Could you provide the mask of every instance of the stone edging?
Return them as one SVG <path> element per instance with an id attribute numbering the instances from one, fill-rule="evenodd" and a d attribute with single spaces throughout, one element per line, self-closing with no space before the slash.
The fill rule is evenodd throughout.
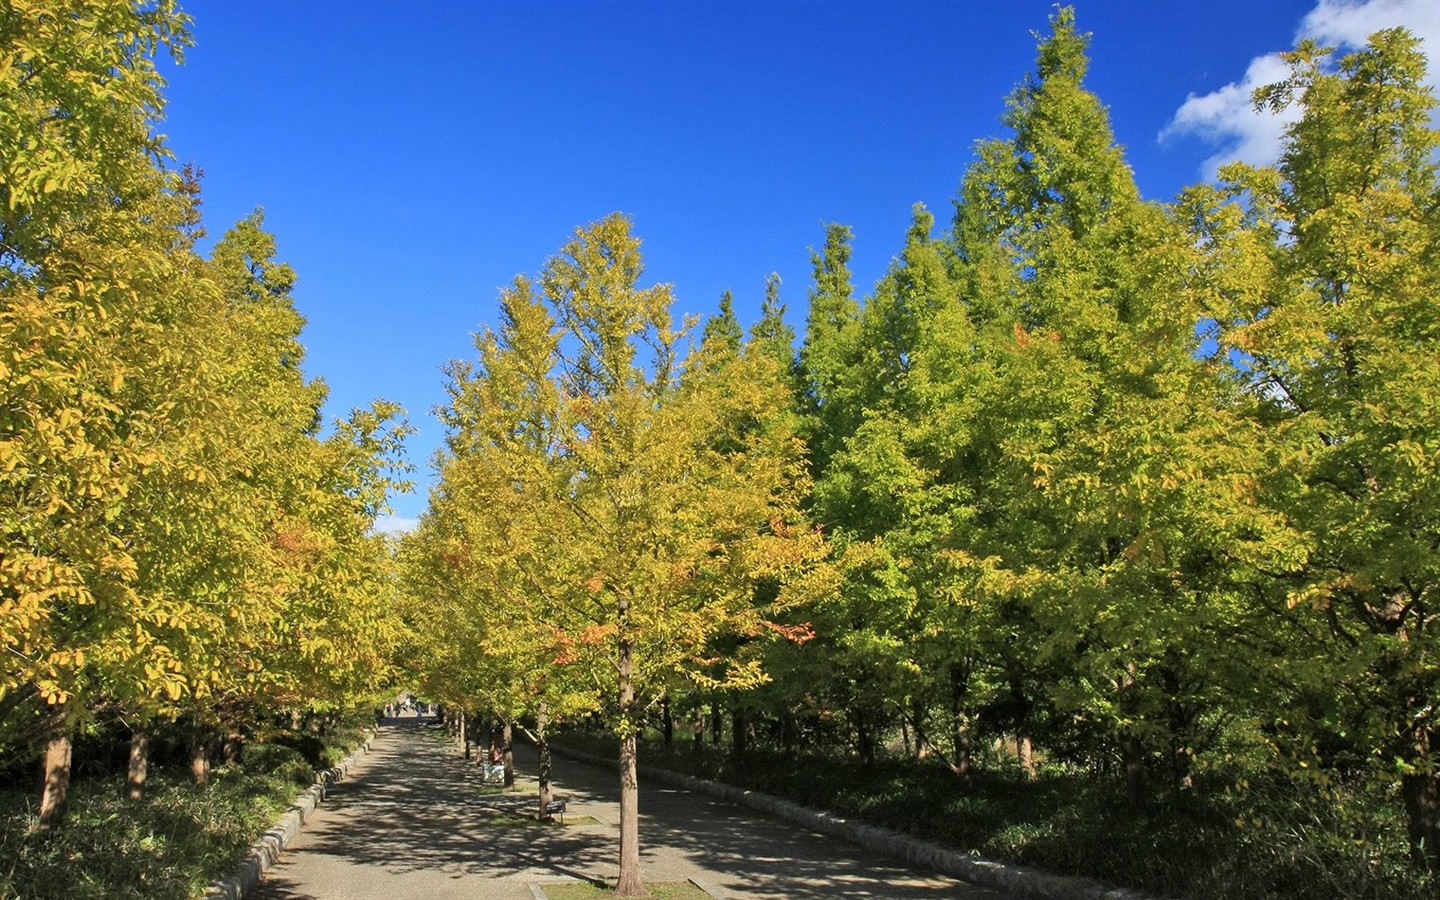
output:
<path id="1" fill-rule="evenodd" d="M 372 730 L 369 737 L 355 751 L 336 766 L 317 772 L 315 784 L 300 793 L 272 827 L 253 844 L 235 872 L 211 883 L 204 894 L 205 900 L 241 900 L 255 889 L 262 875 L 274 865 L 283 849 L 297 836 L 306 821 L 323 799 L 328 786 L 341 779 L 348 771 L 372 746 L 376 733 Z"/>
<path id="2" fill-rule="evenodd" d="M 755 809 L 804 828 L 861 845 L 981 886 L 1053 900 L 1154 900 L 1147 894 L 1114 887 L 1084 877 L 1055 875 L 1035 868 L 996 862 L 975 857 L 881 827 L 855 822 L 830 812 L 809 808 L 774 796 L 663 769 L 642 766 L 645 777 Z M 618 769 L 617 761 L 552 745 L 552 752 L 594 765 Z"/>

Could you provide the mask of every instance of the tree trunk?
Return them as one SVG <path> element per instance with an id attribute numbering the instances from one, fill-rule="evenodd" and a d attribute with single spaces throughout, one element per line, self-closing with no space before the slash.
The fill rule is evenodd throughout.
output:
<path id="1" fill-rule="evenodd" d="M 513 749 L 513 721 L 507 718 L 503 721 L 502 732 L 502 755 L 504 771 L 503 783 L 506 788 L 512 788 L 515 783 L 515 775 Z"/>
<path id="2" fill-rule="evenodd" d="M 693 743 L 693 749 L 697 752 L 702 749 L 705 730 L 705 717 L 703 704 L 697 703 L 692 723 Z"/>
<path id="3" fill-rule="evenodd" d="M 1144 748 L 1138 737 L 1130 736 L 1122 740 L 1122 753 L 1128 802 L 1134 810 L 1143 810 L 1148 805 L 1149 793 Z"/>
<path id="4" fill-rule="evenodd" d="M 856 739 L 856 745 L 862 764 L 866 768 L 874 767 L 875 760 L 875 745 L 866 716 L 863 712 L 857 711 L 855 717 Z"/>
<path id="5" fill-rule="evenodd" d="M 53 830 L 64 818 L 68 802 L 68 792 L 71 773 L 72 741 L 69 719 L 62 707 L 59 712 L 60 730 L 49 740 L 43 762 L 43 785 L 39 816 L 39 828 L 43 831 Z"/>
<path id="6" fill-rule="evenodd" d="M 925 726 L 925 705 L 919 697 L 912 699 L 912 728 L 914 736 L 916 759 L 922 760 L 928 757 L 930 750 L 929 738 Z"/>
<path id="7" fill-rule="evenodd" d="M 1017 754 L 1021 770 L 1027 778 L 1033 780 L 1035 776 L 1035 771 L 1033 753 L 1033 742 L 1029 735 L 1022 734 L 1017 737 Z"/>
<path id="8" fill-rule="evenodd" d="M 145 784 L 148 773 L 148 732 L 143 728 L 138 727 L 133 730 L 130 745 L 126 785 L 126 797 L 131 801 L 138 801 L 143 798 Z"/>
<path id="9" fill-rule="evenodd" d="M 202 727 L 196 726 L 192 732 L 190 741 L 191 771 L 193 783 L 198 786 L 205 786 L 208 782 L 211 766 L 210 761 L 208 736 Z"/>
<path id="10" fill-rule="evenodd" d="M 794 713 L 788 708 L 781 712 L 781 744 L 786 756 L 792 756 L 796 754 L 799 748 L 799 741 L 800 737 L 798 724 Z"/>
<path id="11" fill-rule="evenodd" d="M 711 744 L 718 747 L 721 741 L 722 722 L 720 705 L 718 700 L 711 703 L 711 713 L 710 717 L 711 733 Z"/>
<path id="12" fill-rule="evenodd" d="M 1177 650 L 1173 648 L 1166 652 L 1167 664 L 1161 668 L 1159 674 L 1164 691 L 1168 725 L 1170 770 L 1172 785 L 1176 789 L 1192 787 L 1192 757 L 1187 750 L 1193 734 L 1195 713 L 1182 701 L 1182 691 L 1184 687 Z"/>
<path id="13" fill-rule="evenodd" d="M 745 755 L 748 750 L 748 740 L 747 721 L 744 711 L 737 707 L 732 712 L 732 755 L 737 759 Z"/>
<path id="14" fill-rule="evenodd" d="M 1407 829 L 1412 855 L 1417 865 L 1434 873 L 1440 873 L 1440 774 L 1433 769 L 1422 769 L 1402 777 L 1402 793 L 1407 814 Z M 1417 765 L 1424 766 L 1430 759 L 1433 733 L 1431 729 L 1421 728 L 1414 741 Z"/>
<path id="15" fill-rule="evenodd" d="M 232 731 L 225 734 L 221 747 L 222 759 L 225 765 L 233 765 L 239 760 L 244 744 L 243 734 Z"/>
<path id="16" fill-rule="evenodd" d="M 463 747 L 464 757 L 467 761 L 470 757 L 470 741 L 467 729 L 468 722 L 466 713 L 462 710 L 458 715 L 457 720 L 457 743 Z"/>
<path id="17" fill-rule="evenodd" d="M 539 705 L 536 715 L 536 729 L 534 734 L 537 754 L 538 801 L 539 805 L 537 818 L 543 822 L 550 816 L 546 810 L 553 797 L 551 784 L 552 780 L 552 762 L 550 748 L 548 742 L 548 707 L 543 701 Z"/>
<path id="18" fill-rule="evenodd" d="M 619 876 L 616 887 L 616 895 L 623 897 L 645 896 L 640 866 L 638 815 L 638 796 L 636 723 L 634 719 L 633 647 L 626 630 L 628 615 L 628 601 L 621 599 L 619 613 L 621 633 L 617 641 L 619 688 L 619 703 L 622 728 L 619 758 L 620 778 L 620 847 Z"/>
<path id="19" fill-rule="evenodd" d="M 668 693 L 662 696 L 660 701 L 662 717 L 663 741 L 667 754 L 673 750 L 674 724 L 670 700 Z"/>
<path id="20" fill-rule="evenodd" d="M 1402 789 L 1407 815 L 1407 830 L 1412 856 L 1417 865 L 1433 872 L 1440 871 L 1440 777 L 1426 773 L 1403 775 Z"/>
<path id="21" fill-rule="evenodd" d="M 629 732 L 622 738 L 620 749 L 621 798 L 620 823 L 620 872 L 616 890 L 616 896 L 646 896 L 640 869 L 638 815 L 637 741 L 634 732 Z"/>
<path id="22" fill-rule="evenodd" d="M 953 663 L 950 668 L 950 693 L 954 756 L 952 768 L 964 787 L 970 787 L 973 777 L 973 753 L 970 717 L 966 708 L 969 673 L 968 667 Z"/>

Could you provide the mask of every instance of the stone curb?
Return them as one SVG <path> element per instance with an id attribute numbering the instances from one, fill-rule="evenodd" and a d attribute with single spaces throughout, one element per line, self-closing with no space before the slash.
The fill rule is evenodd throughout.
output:
<path id="1" fill-rule="evenodd" d="M 981 859 L 885 828 L 852 821 L 830 812 L 813 809 L 770 795 L 663 769 L 641 766 L 645 777 L 752 808 L 805 828 L 885 853 L 979 886 L 1054 900 L 1158 900 L 1140 892 L 1110 886 L 1087 878 L 1057 875 L 1033 868 Z M 618 761 L 552 745 L 552 752 L 600 767 L 618 768 Z"/>
<path id="2" fill-rule="evenodd" d="M 294 840 L 319 803 L 323 801 L 327 788 L 345 775 L 348 771 L 372 746 L 376 733 L 372 730 L 369 736 L 360 747 L 336 766 L 317 772 L 315 784 L 301 792 L 277 821 L 250 849 L 236 871 L 211 883 L 204 894 L 205 900 L 241 900 L 255 889 L 264 873 L 274 865 L 284 848 Z"/>

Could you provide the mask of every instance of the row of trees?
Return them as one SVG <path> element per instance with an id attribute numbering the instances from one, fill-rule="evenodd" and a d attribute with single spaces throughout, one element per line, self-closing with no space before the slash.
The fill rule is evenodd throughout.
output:
<path id="1" fill-rule="evenodd" d="M 773 279 L 761 319 L 746 337 L 725 301 L 681 359 L 666 286 L 641 289 L 638 243 L 619 216 L 580 230 L 534 281 L 521 277 L 502 297 L 502 327 L 477 336 L 478 360 L 454 364 L 445 416 L 450 435 L 430 509 L 404 551 L 409 592 L 420 613 L 452 624 L 418 658 L 432 693 L 457 707 L 538 721 L 598 710 L 622 736 L 622 894 L 640 890 L 634 826 L 634 738 L 643 708 L 672 712 L 723 702 L 734 717 L 737 743 L 764 724 L 788 747 L 845 746 L 867 760 L 898 731 L 915 752 L 941 754 L 967 779 L 982 741 L 1006 734 L 1021 752 L 1113 774 L 1136 806 L 1146 805 L 1160 781 L 1181 790 L 1223 756 L 1323 783 L 1350 774 L 1397 785 L 1418 864 L 1440 868 L 1436 602 L 1440 579 L 1437 461 L 1440 457 L 1440 227 L 1431 98 L 1417 41 L 1402 29 L 1377 33 L 1364 49 L 1338 60 L 1308 42 L 1289 54 L 1290 77 L 1256 96 L 1261 108 L 1299 110 L 1275 168 L 1235 165 L 1166 204 L 1142 200 L 1099 100 L 1083 87 L 1086 42 L 1066 8 L 1040 43 L 1036 68 L 1008 99 L 1005 138 L 982 143 L 961 185 L 951 231 L 936 236 L 933 215 L 918 205 L 901 254 L 862 304 L 850 283 L 848 228 L 831 226 L 815 262 L 806 332 L 796 355 Z"/>
<path id="2" fill-rule="evenodd" d="M 285 711 L 334 708 L 371 696 L 388 675 L 395 639 L 388 548 L 372 529 L 404 431 L 395 407 L 381 402 L 323 430 L 324 385 L 302 375 L 301 320 L 290 299 L 295 273 L 278 261 L 259 212 L 236 224 L 203 256 L 198 170 L 172 167 L 156 129 L 164 105 L 154 55 L 188 45 L 187 20 L 171 1 L 7 0 L 0 8 L 0 641 L 0 757 L 10 763 L 44 750 L 47 777 L 39 821 L 48 828 L 62 817 L 75 733 L 120 722 L 132 731 L 131 795 L 142 791 L 150 733 L 181 729 L 192 742 L 201 779 L 214 739 Z"/>

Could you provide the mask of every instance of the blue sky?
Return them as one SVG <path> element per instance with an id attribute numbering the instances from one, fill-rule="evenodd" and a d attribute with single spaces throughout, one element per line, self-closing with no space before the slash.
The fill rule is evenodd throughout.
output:
<path id="1" fill-rule="evenodd" d="M 944 225 L 976 140 L 999 135 L 1005 97 L 1033 66 L 1035 31 L 1045 31 L 1054 4 L 1037 0 L 925 2 L 387 2 L 189 0 L 196 42 L 182 68 L 170 68 L 166 133 L 177 159 L 203 168 L 206 224 L 214 236 L 256 207 L 263 207 L 283 258 L 299 271 L 295 302 L 306 318 L 307 373 L 328 381 L 332 416 L 380 396 L 404 404 L 417 431 L 409 447 L 420 490 L 392 500 L 398 520 L 413 519 L 425 506 L 432 456 L 444 435 L 429 410 L 443 399 L 442 364 L 471 354 L 471 332 L 495 321 L 497 290 L 519 272 L 535 272 L 577 227 L 618 209 L 631 216 L 644 243 L 648 280 L 673 283 L 680 313 L 710 314 L 727 288 L 743 322 L 754 320 L 768 272 L 779 272 L 792 324 L 802 331 L 809 280 L 808 248 L 821 243 L 825 222 L 849 223 L 855 231 L 853 270 L 863 294 L 900 248 L 913 202 L 924 201 Z M 1440 2 L 1082 0 L 1076 3 L 1078 24 L 1092 34 L 1090 87 L 1106 104 L 1144 195 L 1163 201 L 1234 156 L 1266 162 L 1282 124 L 1251 115 L 1244 97 L 1279 70 L 1276 56 L 1302 34 L 1350 44 L 1379 27 L 1400 23 L 1440 39 Z"/>

